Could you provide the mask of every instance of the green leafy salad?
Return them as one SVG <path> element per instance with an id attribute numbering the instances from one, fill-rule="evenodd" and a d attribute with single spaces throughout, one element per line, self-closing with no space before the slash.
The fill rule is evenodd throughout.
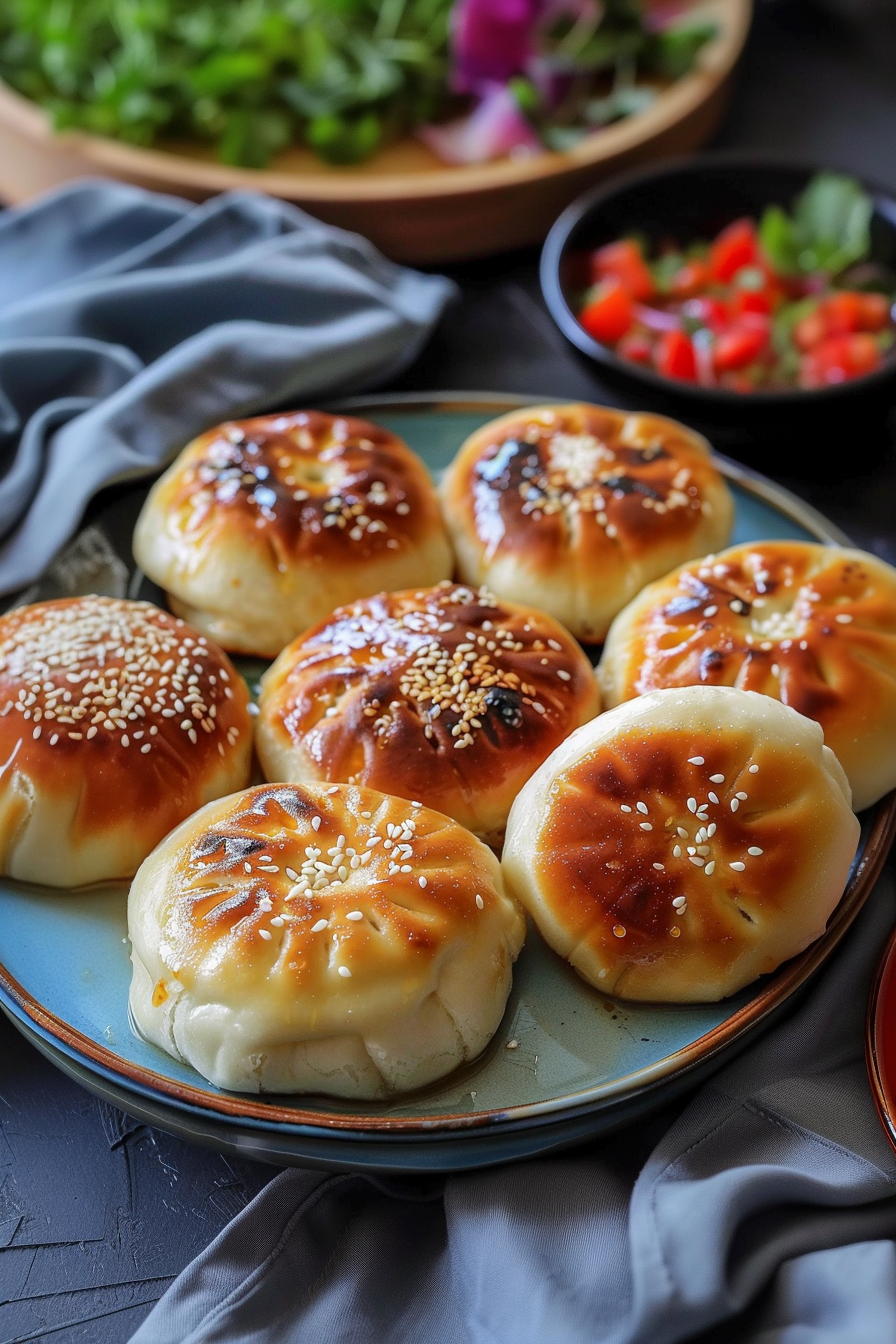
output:
<path id="1" fill-rule="evenodd" d="M 261 168 L 289 144 L 303 144 L 334 165 L 361 162 L 398 135 L 414 130 L 447 163 L 482 162 L 505 155 L 567 148 L 588 132 L 647 107 L 661 81 L 684 75 L 715 28 L 681 18 L 679 5 L 666 16 L 654 6 L 633 0 L 327 0 L 0 0 L 0 79 L 47 110 L 57 131 L 74 128 L 140 145 L 179 140 L 207 141 L 225 163 Z"/>

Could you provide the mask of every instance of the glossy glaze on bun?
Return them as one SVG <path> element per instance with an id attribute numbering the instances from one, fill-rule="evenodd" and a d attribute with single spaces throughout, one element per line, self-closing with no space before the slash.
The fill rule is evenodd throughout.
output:
<path id="1" fill-rule="evenodd" d="M 383 594 L 335 611 L 326 621 L 285 649 L 263 678 L 257 732 L 258 753 L 267 779 L 352 781 L 420 801 L 450 815 L 491 844 L 500 844 L 510 805 L 523 783 L 568 733 L 599 712 L 597 682 L 587 657 L 563 627 L 544 613 L 464 586 L 447 583 L 430 588 Z"/>
<path id="2" fill-rule="evenodd" d="M 693 684 L 730 685 L 771 695 L 821 723 L 825 739 L 847 772 L 857 811 L 871 805 L 896 785 L 896 570 L 875 556 L 853 549 L 801 541 L 762 541 L 747 543 L 683 567 L 644 590 L 616 619 L 607 640 L 599 670 L 607 703 L 613 705 L 658 688 Z"/>
<path id="3" fill-rule="evenodd" d="M 134 556 L 147 575 L 167 591 L 172 609 L 230 650 L 274 658 L 290 640 L 344 602 L 414 582 L 433 583 L 451 575 L 453 562 L 434 487 L 423 464 L 396 434 L 365 421 L 312 410 L 225 423 L 199 436 L 181 454 L 151 490 L 134 532 Z"/>
<path id="4" fill-rule="evenodd" d="M 130 877 L 161 838 L 199 806 L 248 784 L 253 738 L 246 686 L 222 650 L 186 624 L 150 604 L 97 597 L 79 597 L 25 606 L 0 618 L 0 872 L 16 879 L 64 887 Z"/>
<path id="5" fill-rule="evenodd" d="M 264 785 L 210 805 L 182 825 L 143 864 L 132 886 L 128 909 L 134 968 L 130 1000 L 134 1020 L 147 1038 L 221 1087 L 248 1092 L 317 1092 L 346 1097 L 376 1098 L 422 1086 L 480 1054 L 500 1023 L 526 926 L 521 910 L 504 893 L 499 864 L 487 847 L 444 815 L 370 790 L 346 786 L 303 786 Z"/>
<path id="6" fill-rule="evenodd" d="M 502 865 L 508 890 L 526 906 L 547 942 L 592 985 L 619 998 L 659 1002 L 705 1002 L 725 998 L 801 951 L 822 934 L 844 888 L 860 835 L 846 777 L 817 724 L 768 696 L 727 687 L 691 687 L 653 692 L 607 712 L 572 735 L 527 783 L 511 810 Z"/>
<path id="7" fill-rule="evenodd" d="M 733 519 L 733 500 L 702 436 L 667 417 L 584 404 L 530 407 L 504 415 L 470 435 L 449 468 L 441 487 L 444 512 L 458 558 L 458 575 L 464 582 L 487 584 L 497 595 L 544 608 L 584 641 L 602 641 L 615 614 L 646 584 L 686 560 L 727 544 Z"/>

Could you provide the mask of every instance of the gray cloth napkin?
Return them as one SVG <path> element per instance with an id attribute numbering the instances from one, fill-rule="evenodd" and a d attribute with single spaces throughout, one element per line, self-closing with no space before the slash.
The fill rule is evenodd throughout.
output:
<path id="1" fill-rule="evenodd" d="M 75 530 L 89 498 L 102 485 L 156 471 L 197 433 L 226 418 L 337 392 L 357 392 L 389 379 L 414 358 L 455 290 L 448 279 L 416 273 L 386 261 L 366 239 L 324 225 L 291 205 L 249 192 L 224 195 L 198 206 L 124 185 L 88 181 L 69 186 L 27 207 L 0 214 L 0 595 L 32 582 Z"/>
<path id="2" fill-rule="evenodd" d="M 793 1012 L 706 1084 L 671 1122 L 668 1113 L 575 1153 L 433 1182 L 290 1170 L 276 1177 L 169 1289 L 131 1340 L 133 1344 L 436 1344 L 669 1344 L 698 1337 L 701 1344 L 881 1344 L 896 1339 L 896 1164 L 874 1110 L 864 1066 L 863 1030 L 870 978 L 896 914 L 896 885 L 892 868 L 881 879 L 849 935 Z"/>

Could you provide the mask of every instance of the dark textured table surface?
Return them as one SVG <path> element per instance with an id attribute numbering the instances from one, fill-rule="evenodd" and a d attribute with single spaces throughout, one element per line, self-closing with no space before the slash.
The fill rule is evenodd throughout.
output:
<path id="1" fill-rule="evenodd" d="M 114 1344 L 126 1340 L 177 1274 L 275 1173 L 273 1168 L 195 1148 L 136 1122 L 93 1097 L 54 1069 L 0 1016 L 0 1344 L 47 1339 L 56 1344 Z M 896 193 L 896 14 L 892 0 L 840 0 L 836 8 L 802 0 L 758 1 L 758 14 L 728 112 L 713 147 L 747 150 L 850 170 Z M 618 400 L 570 350 L 545 313 L 538 291 L 536 253 L 518 253 L 468 265 L 454 272 L 463 296 L 399 387 L 410 389 L 458 389 L 532 393 L 552 399 Z M 861 545 L 896 564 L 896 416 L 890 426 L 861 420 L 839 431 L 845 450 L 832 464 L 825 451 L 831 446 L 814 432 L 781 441 L 773 435 L 746 458 L 826 514 Z"/>

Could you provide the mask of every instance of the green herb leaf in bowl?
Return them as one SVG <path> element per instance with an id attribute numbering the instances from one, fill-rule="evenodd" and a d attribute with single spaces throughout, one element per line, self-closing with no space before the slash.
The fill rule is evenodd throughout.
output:
<path id="1" fill-rule="evenodd" d="M 769 206 L 761 217 L 759 232 L 761 246 L 772 265 L 782 274 L 795 276 L 819 273 L 835 276 L 865 256 L 870 249 L 870 223 L 874 203 L 858 183 L 849 177 L 831 173 L 820 173 L 814 177 L 794 203 L 793 214 L 789 215 L 779 206 Z"/>

